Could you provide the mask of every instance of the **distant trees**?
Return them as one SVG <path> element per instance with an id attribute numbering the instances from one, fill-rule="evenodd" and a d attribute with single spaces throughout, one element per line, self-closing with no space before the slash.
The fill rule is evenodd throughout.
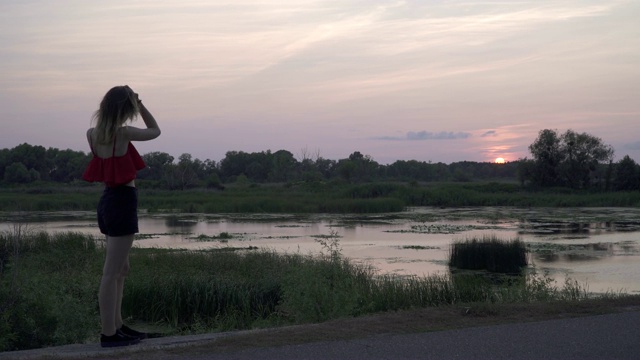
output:
<path id="1" fill-rule="evenodd" d="M 563 157 L 561 147 L 561 142 L 560 138 L 555 130 L 546 129 L 539 132 L 537 139 L 528 147 L 533 157 L 533 166 L 528 168 L 527 175 L 535 184 L 542 186 L 555 186 L 560 184 L 560 166 Z"/>
<path id="2" fill-rule="evenodd" d="M 153 152 L 142 155 L 142 157 L 147 167 L 138 172 L 138 178 L 145 179 L 161 181 L 162 180 L 167 169 L 174 161 L 174 157 L 167 153 L 161 152 Z"/>
<path id="3" fill-rule="evenodd" d="M 27 183 L 35 181 L 39 179 L 39 173 L 34 169 L 28 169 L 23 163 L 15 162 L 5 168 L 4 178 L 6 182 L 20 184 Z"/>
<path id="4" fill-rule="evenodd" d="M 369 155 L 364 155 L 357 151 L 350 155 L 347 159 L 342 159 L 337 162 L 336 169 L 341 178 L 349 182 L 360 182 L 379 178 L 379 164 L 372 159 Z"/>
<path id="5" fill-rule="evenodd" d="M 165 152 L 153 152 L 142 155 L 147 167 L 138 173 L 138 179 L 147 182 L 146 187 L 181 190 L 198 187 L 223 189 L 225 184 L 236 182 L 251 183 L 313 183 L 325 181 L 356 183 L 375 181 L 396 181 L 419 182 L 446 181 L 472 181 L 519 180 L 523 186 L 548 187 L 568 187 L 578 189 L 601 189 L 627 191 L 640 189 L 640 166 L 627 155 L 615 165 L 612 161 L 613 149 L 594 136 L 569 130 L 561 134 L 554 130 L 545 129 L 539 132 L 538 136 L 529 147 L 532 157 L 502 164 L 483 162 L 462 161 L 449 164 L 409 160 L 400 160 L 388 165 L 379 164 L 370 156 L 354 150 L 347 158 L 336 160 L 322 158 L 318 152 L 313 153 L 303 150 L 298 159 L 288 150 L 254 152 L 228 151 L 220 162 L 195 159 L 188 153 L 181 154 L 177 159 Z M 50 181 L 66 183 L 79 180 L 91 157 L 91 153 L 22 144 L 12 149 L 0 149 L 0 184 L 26 184 L 36 181 Z"/>
<path id="6" fill-rule="evenodd" d="M 45 156 L 50 160 L 51 167 L 48 170 L 48 180 L 59 182 L 70 182 L 75 179 L 79 179 L 84 171 L 90 159 L 91 155 L 83 152 L 70 150 L 60 150 L 53 148 L 49 148 Z M 43 176 L 42 172 L 39 176 Z"/>
<path id="7" fill-rule="evenodd" d="M 640 189 L 640 168 L 638 164 L 626 154 L 623 159 L 619 161 L 616 167 L 614 185 L 614 190 L 636 190 Z"/>
<path id="8" fill-rule="evenodd" d="M 0 181 L 10 184 L 24 184 L 40 180 L 60 182 L 68 182 L 80 178 L 90 158 L 89 154 L 83 152 L 70 150 L 61 150 L 54 148 L 45 149 L 43 146 L 33 146 L 25 143 L 10 149 L 4 149 L 0 150 Z"/>
<path id="9" fill-rule="evenodd" d="M 567 187 L 575 189 L 590 189 L 597 188 L 609 190 L 636 190 L 640 188 L 640 181 L 638 177 L 638 165 L 626 155 L 617 165 L 612 162 L 614 151 L 610 145 L 606 144 L 599 138 L 586 133 L 580 133 L 570 130 L 560 134 L 555 130 L 545 129 L 540 131 L 537 138 L 529 147 L 532 156 L 531 160 L 526 159 L 521 160 L 519 166 L 519 178 L 523 183 L 528 181 L 537 186 L 544 187 Z"/>

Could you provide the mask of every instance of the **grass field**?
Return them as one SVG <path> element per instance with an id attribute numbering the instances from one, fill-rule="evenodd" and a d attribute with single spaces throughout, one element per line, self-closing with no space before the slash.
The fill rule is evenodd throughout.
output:
<path id="1" fill-rule="evenodd" d="M 186 334 L 247 329 L 279 327 L 285 325 L 319 323 L 398 311 L 461 306 L 480 313 L 500 311 L 500 305 L 515 304 L 555 307 L 563 304 L 606 299 L 614 302 L 626 297 L 621 294 L 591 295 L 573 281 L 557 287 L 550 280 L 530 272 L 518 281 L 497 283 L 472 274 L 420 277 L 377 276 L 368 267 L 353 264 L 341 256 L 339 247 L 328 238 L 324 240 L 324 254 L 316 256 L 285 255 L 267 251 L 190 251 L 133 248 L 131 254 L 131 272 L 125 286 L 123 313 L 129 323 L 160 328 L 166 334 Z M 14 230 L 0 235 L 0 349 L 4 351 L 74 343 L 97 342 L 100 329 L 96 296 L 104 253 L 102 243 L 86 235 L 75 233 L 60 233 L 28 232 L 17 225 Z"/>

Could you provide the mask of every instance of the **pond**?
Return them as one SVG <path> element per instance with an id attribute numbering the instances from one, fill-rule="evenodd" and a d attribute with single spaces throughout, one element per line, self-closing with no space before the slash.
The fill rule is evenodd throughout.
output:
<path id="1" fill-rule="evenodd" d="M 260 248 L 283 252 L 306 254 L 327 253 L 330 240 L 336 240 L 342 254 L 352 260 L 373 266 L 380 274 L 415 275 L 421 276 L 448 272 L 447 260 L 451 243 L 456 240 L 493 235 L 506 240 L 518 238 L 526 243 L 531 253 L 530 266 L 540 273 L 546 274 L 562 286 L 566 278 L 575 280 L 592 292 L 621 291 L 628 293 L 640 293 L 640 208 L 533 208 L 527 209 L 503 207 L 451 208 L 419 207 L 397 213 L 366 215 L 357 214 L 345 215 L 324 214 L 302 215 L 262 214 L 140 214 L 140 231 L 133 246 L 148 247 L 199 249 L 227 247 L 252 249 Z M 55 212 L 51 213 L 0 213 L 0 231 L 10 230 L 16 223 L 26 224 L 31 230 L 44 230 L 49 232 L 74 231 L 92 234 L 101 238 L 93 212 Z"/>

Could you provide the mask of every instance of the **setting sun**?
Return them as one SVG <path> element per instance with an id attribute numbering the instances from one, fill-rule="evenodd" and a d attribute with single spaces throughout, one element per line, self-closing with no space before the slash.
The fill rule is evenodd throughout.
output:
<path id="1" fill-rule="evenodd" d="M 499 164 L 503 164 L 505 163 L 505 159 L 501 157 L 499 157 L 495 159 L 495 163 Z"/>

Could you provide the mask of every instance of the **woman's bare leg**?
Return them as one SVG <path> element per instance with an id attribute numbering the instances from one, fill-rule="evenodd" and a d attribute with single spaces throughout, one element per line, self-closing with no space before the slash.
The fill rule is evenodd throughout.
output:
<path id="1" fill-rule="evenodd" d="M 102 334 L 109 336 L 115 334 L 117 328 L 116 319 L 122 319 L 119 314 L 122 290 L 119 291 L 120 285 L 124 284 L 123 270 L 128 269 L 128 254 L 133 242 L 134 234 L 124 236 L 116 237 L 107 236 L 106 245 L 106 255 L 101 283 L 100 282 L 99 296 L 100 314 L 102 326 Z"/>
<path id="2" fill-rule="evenodd" d="M 127 258 L 117 280 L 117 295 L 115 317 L 115 323 L 116 329 L 122 328 L 123 323 L 122 315 L 121 311 L 122 307 L 123 292 L 125 279 L 128 274 L 129 270 L 129 261 L 127 255 Z"/>

